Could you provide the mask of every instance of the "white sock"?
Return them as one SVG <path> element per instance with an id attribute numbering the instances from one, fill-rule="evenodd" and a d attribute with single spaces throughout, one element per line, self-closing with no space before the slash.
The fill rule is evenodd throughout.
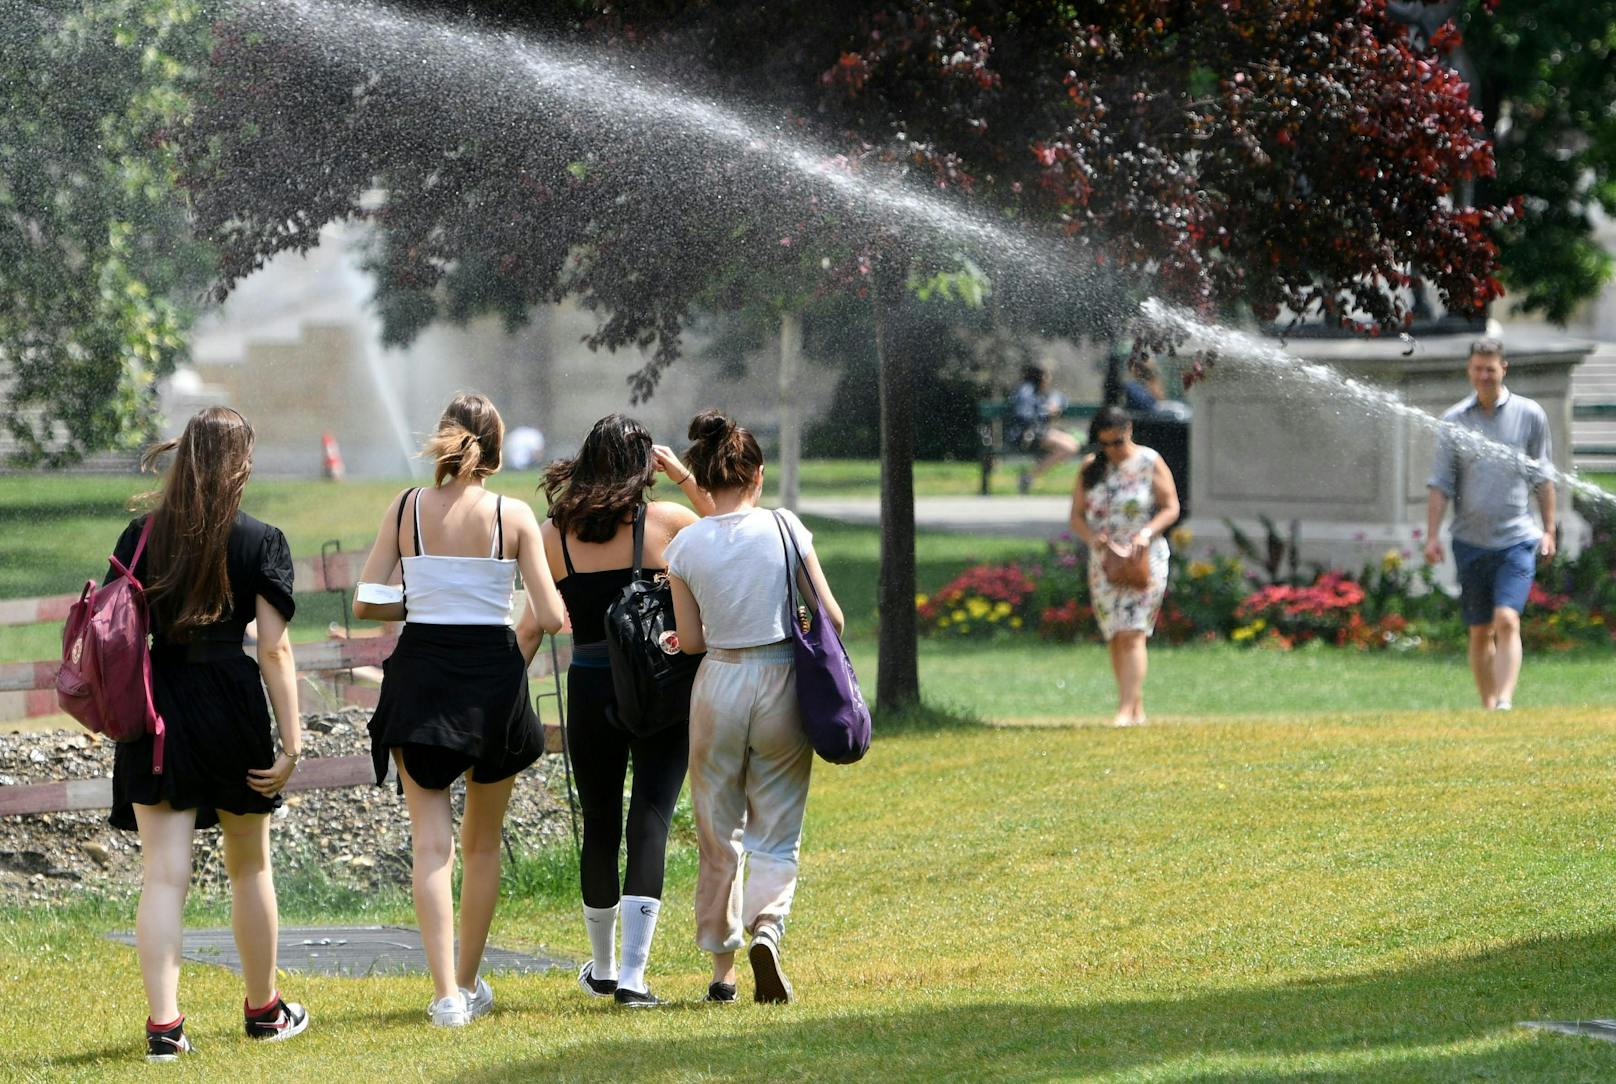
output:
<path id="1" fill-rule="evenodd" d="M 660 909 L 660 900 L 647 897 L 624 895 L 621 900 L 623 933 L 622 944 L 622 968 L 618 978 L 619 988 L 641 992 L 646 991 L 645 971 Z"/>
<path id="2" fill-rule="evenodd" d="M 617 924 L 619 909 L 617 905 L 607 908 L 596 908 L 585 905 L 584 910 L 593 959 L 592 975 L 598 979 L 615 979 L 619 976 L 615 950 Z"/>

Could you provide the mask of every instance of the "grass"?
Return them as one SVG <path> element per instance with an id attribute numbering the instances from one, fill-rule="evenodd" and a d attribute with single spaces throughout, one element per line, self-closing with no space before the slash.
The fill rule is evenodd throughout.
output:
<path id="1" fill-rule="evenodd" d="M 1151 650 L 1146 698 L 1153 719 L 1251 717 L 1324 713 L 1347 715 L 1405 710 L 1457 711 L 1471 708 L 1475 695 L 1463 656 L 1348 652 L 1330 648 L 1277 653 L 1217 644 Z M 1105 647 L 1097 644 L 1064 645 L 1016 641 L 1016 645 L 922 641 L 920 656 L 921 687 L 930 702 L 1009 721 L 1041 724 L 1110 719 L 1115 693 Z M 1616 707 L 1611 652 L 1590 650 L 1561 654 L 1528 653 L 1515 702 L 1520 707 Z M 873 691 L 876 671 L 874 645 L 856 642 L 849 649 L 863 685 Z"/>
<path id="2" fill-rule="evenodd" d="M 1219 1081 L 1598 1080 L 1616 1073 L 1616 1048 L 1522 1031 L 1517 1020 L 1610 1016 L 1616 944 L 1608 903 L 1616 886 L 1605 823 L 1616 732 L 1609 709 L 1287 715 L 1245 719 L 1205 716 L 1130 732 L 1084 727 L 907 726 L 851 769 L 817 765 L 787 959 L 802 1000 L 787 1008 L 702 1008 L 703 959 L 691 943 L 690 869 L 674 866 L 650 978 L 676 1004 L 661 1013 L 627 1015 L 581 997 L 569 974 L 494 977 L 500 1010 L 465 1034 L 432 1033 L 421 1017 L 430 989 L 424 978 L 286 977 L 284 987 L 316 1013 L 314 1029 L 286 1047 L 254 1048 L 238 1034 L 238 979 L 216 967 L 186 964 L 181 989 L 200 1051 L 191 1071 L 209 1079 L 344 1075 L 345 1080 L 849 1079 Z M 101 937 L 131 920 L 129 905 L 80 900 L 56 910 L 0 914 L 0 967 L 8 992 L 8 1074 L 17 1079 L 160 1079 L 138 1062 L 138 1023 L 144 1011 L 134 953 Z M 495 942 L 579 956 L 587 950 L 573 897 L 544 890 L 502 902 Z M 363 911 L 366 920 L 409 920 L 401 896 Z M 351 918 L 334 912 L 291 901 L 287 920 Z M 95 1012 L 61 1012 L 61 990 Z"/>

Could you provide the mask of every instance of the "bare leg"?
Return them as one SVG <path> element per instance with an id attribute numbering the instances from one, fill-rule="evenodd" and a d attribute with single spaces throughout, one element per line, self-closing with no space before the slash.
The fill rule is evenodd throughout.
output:
<path id="1" fill-rule="evenodd" d="M 720 953 L 714 953 L 712 957 L 713 961 L 713 981 L 726 983 L 732 985 L 736 984 L 735 951 Z"/>
<path id="2" fill-rule="evenodd" d="M 1107 641 L 1108 656 L 1113 673 L 1114 681 L 1120 693 L 1124 680 L 1124 650 L 1125 644 L 1120 632 Z M 1132 722 L 1131 712 L 1119 709 L 1109 725 L 1116 727 L 1129 726 Z"/>
<path id="3" fill-rule="evenodd" d="M 410 819 L 412 844 L 412 888 L 417 920 L 434 986 L 434 998 L 441 999 L 457 992 L 453 963 L 454 919 L 451 878 L 454 853 L 452 814 L 448 790 L 427 790 L 419 786 L 407 772 L 401 754 L 395 750 L 394 757 L 403 786 Z"/>
<path id="4" fill-rule="evenodd" d="M 152 1023 L 168 1024 L 180 1016 L 177 1002 L 183 909 L 191 870 L 191 850 L 195 819 L 195 810 L 175 810 L 165 802 L 155 805 L 133 805 L 142 848 L 143 880 L 136 920 L 136 945 Z"/>
<path id="5" fill-rule="evenodd" d="M 1493 688 L 1495 704 L 1512 702 L 1519 675 L 1523 655 L 1520 631 L 1520 615 L 1512 608 L 1500 607 L 1495 609 L 1492 627 L 1493 639 Z"/>
<path id="6" fill-rule="evenodd" d="M 1046 453 L 1044 457 L 1031 471 L 1032 478 L 1036 479 L 1060 463 L 1074 456 L 1080 448 L 1078 440 L 1071 434 L 1062 429 L 1051 428 L 1043 435 L 1042 446 Z"/>
<path id="7" fill-rule="evenodd" d="M 479 784 L 468 780 L 465 806 L 461 829 L 462 882 L 460 908 L 460 937 L 456 982 L 461 988 L 471 989 L 475 983 L 499 894 L 501 831 L 508 802 L 515 780 L 514 776 L 493 784 Z"/>
<path id="8" fill-rule="evenodd" d="M 1135 723 L 1143 714 L 1142 689 L 1146 668 L 1145 634 L 1141 629 L 1118 630 L 1112 639 L 1113 666 L 1117 681 L 1119 696 L 1118 720 L 1125 720 L 1124 725 Z"/>
<path id="9" fill-rule="evenodd" d="M 237 815 L 220 810 L 219 815 L 224 838 L 224 858 L 232 889 L 232 927 L 241 962 L 248 1005 L 255 1008 L 267 1005 L 275 993 L 278 917 L 269 846 L 269 818 L 267 814 Z"/>
<path id="10" fill-rule="evenodd" d="M 1489 625 L 1470 626 L 1468 648 L 1469 660 L 1473 676 L 1483 707 L 1489 709 L 1495 706 L 1497 698 L 1495 683 L 1495 647 L 1493 626 Z"/>

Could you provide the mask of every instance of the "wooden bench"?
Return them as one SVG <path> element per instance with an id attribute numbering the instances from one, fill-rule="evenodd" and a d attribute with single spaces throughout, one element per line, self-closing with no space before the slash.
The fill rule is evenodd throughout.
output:
<path id="1" fill-rule="evenodd" d="M 1011 416 L 1010 401 L 1003 399 L 977 401 L 978 434 L 980 441 L 981 461 L 980 495 L 991 496 L 991 475 L 998 462 L 1007 457 L 1027 458 L 1033 460 L 1041 456 L 1041 452 L 1030 453 L 1018 446 L 1006 444 L 1004 435 L 1005 423 Z M 1059 417 L 1085 424 L 1099 411 L 1099 404 L 1085 403 L 1068 403 Z"/>

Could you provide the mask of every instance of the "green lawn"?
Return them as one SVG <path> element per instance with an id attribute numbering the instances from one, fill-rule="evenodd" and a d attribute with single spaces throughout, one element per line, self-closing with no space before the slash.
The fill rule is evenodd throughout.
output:
<path id="1" fill-rule="evenodd" d="M 182 997 L 200 1053 L 182 1073 L 205 1079 L 709 1081 L 723 1079 L 1246 1081 L 1598 1080 L 1616 1078 L 1616 1047 L 1518 1030 L 1519 1019 L 1616 1017 L 1616 868 L 1608 836 L 1616 711 L 1609 653 L 1529 657 L 1515 713 L 1478 713 L 1462 658 L 1313 651 L 1278 654 L 1221 646 L 1153 650 L 1147 694 L 1154 726 L 1120 731 L 1100 728 L 1115 695 L 1101 646 L 923 642 L 922 685 L 930 702 L 997 725 L 883 726 L 867 761 L 846 769 L 817 764 L 786 961 L 802 998 L 789 1008 L 704 1008 L 705 962 L 692 943 L 693 864 L 686 817 L 679 817 L 651 983 L 672 1005 L 662 1013 L 626 1014 L 582 997 L 569 974 L 494 977 L 500 1009 L 465 1033 L 432 1033 L 422 1013 L 431 990 L 423 978 L 284 978 L 283 989 L 315 1012 L 314 1029 L 286 1046 L 255 1048 L 239 1035 L 237 979 L 217 967 L 186 964 Z M 56 909 L 0 910 L 0 966 L 8 1042 L 0 1079 L 169 1079 L 140 1061 L 144 1008 L 135 953 L 102 937 L 133 924 L 132 903 L 68 894 Z M 90 573 L 116 533 L 129 479 L 0 479 L 5 541 L 0 597 Z M 520 855 L 495 926 L 495 943 L 580 958 L 586 951 L 569 852 Z M 362 549 L 394 485 L 253 483 L 247 508 L 285 527 L 302 554 L 329 532 Z M 814 520 L 819 550 L 852 622 L 855 663 L 873 692 L 877 532 Z M 356 896 L 283 857 L 280 880 L 286 922 L 413 922 L 406 892 Z M 929 533 L 921 538 L 921 588 L 934 588 L 967 563 L 1026 551 L 1028 542 Z M 221 899 L 192 899 L 194 924 L 225 924 Z M 501 480 L 504 493 L 530 492 L 532 478 Z M 307 633 L 325 618 L 306 596 Z"/>
<path id="2" fill-rule="evenodd" d="M 860 766 L 816 766 L 800 889 L 785 948 L 800 1002 L 787 1008 L 703 1007 L 704 961 L 691 942 L 690 869 L 676 863 L 651 971 L 652 987 L 675 1004 L 661 1012 L 626 1014 L 582 997 L 569 974 L 494 978 L 500 1009 L 462 1034 L 433 1033 L 425 1024 L 426 980 L 286 976 L 282 987 L 316 1014 L 310 1033 L 279 1048 L 253 1047 L 239 1035 L 237 979 L 216 967 L 186 964 L 182 992 L 199 1052 L 190 1071 L 205 1079 L 702 1081 L 795 1079 L 1209 1081 L 1601 1080 L 1616 1074 L 1616 1047 L 1519 1030 L 1519 1020 L 1616 1015 L 1615 868 L 1608 845 L 1610 766 L 1616 755 L 1616 721 L 1608 709 L 1209 718 L 1120 732 L 1092 727 L 963 727 L 882 737 Z M 60 910 L 0 913 L 0 975 L 5 975 L 9 1075 L 28 1080 L 168 1079 L 139 1063 L 143 1003 L 134 952 L 100 936 L 131 921 L 130 905 L 78 902 Z M 574 899 L 543 894 L 503 902 L 495 942 L 580 956 L 587 949 Z M 290 909 L 286 919 L 410 920 L 405 899 L 393 895 L 356 910 Z M 197 920 L 222 921 L 214 903 Z"/>

